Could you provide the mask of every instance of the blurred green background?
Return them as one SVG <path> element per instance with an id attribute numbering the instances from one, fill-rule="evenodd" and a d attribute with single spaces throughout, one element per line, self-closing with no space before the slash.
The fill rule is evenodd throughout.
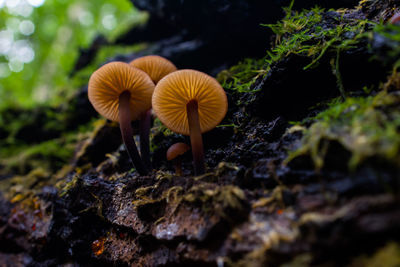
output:
<path id="1" fill-rule="evenodd" d="M 28 108 L 38 104 L 59 105 L 67 95 L 86 83 L 90 74 L 104 58 L 111 57 L 117 52 L 122 54 L 131 52 L 136 47 L 120 47 L 111 44 L 116 38 L 139 23 L 144 23 L 147 18 L 147 14 L 140 12 L 127 0 L 115 0 L 111 1 L 101 0 L 92 1 L 88 0 L 0 0 L 0 110 L 10 107 L 19 107 Z M 79 50 L 89 48 L 94 39 L 100 35 L 104 36 L 110 44 L 106 46 L 97 54 L 97 58 L 91 65 L 81 70 L 74 77 L 70 75 L 73 70 L 79 55 Z"/>

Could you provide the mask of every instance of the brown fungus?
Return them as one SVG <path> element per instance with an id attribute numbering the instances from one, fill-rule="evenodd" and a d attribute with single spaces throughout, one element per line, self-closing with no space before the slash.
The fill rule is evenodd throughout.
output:
<path id="1" fill-rule="evenodd" d="M 389 21 L 390 24 L 396 24 L 396 25 L 400 24 L 400 13 L 395 13 L 391 18 Z"/>
<path id="2" fill-rule="evenodd" d="M 202 133 L 209 131 L 218 125 L 224 117 L 227 111 L 227 100 L 226 93 L 218 82 L 210 76 L 201 72 L 193 70 L 180 70 L 172 73 L 160 80 L 155 89 L 152 100 L 153 109 L 162 123 L 175 132 L 186 135 L 190 135 L 195 173 L 197 175 L 205 173 L 204 158 L 204 154 L 202 138 Z"/>
<path id="3" fill-rule="evenodd" d="M 190 148 L 187 144 L 179 142 L 172 145 L 167 151 L 166 156 L 168 161 L 174 161 L 174 164 L 176 175 L 181 176 L 182 176 L 181 158 L 181 154 L 182 155 L 187 152 Z"/>
<path id="4" fill-rule="evenodd" d="M 88 96 L 90 101 L 97 112 L 108 119 L 119 122 L 123 140 L 129 155 L 138 172 L 142 175 L 146 175 L 148 170 L 142 161 L 136 147 L 133 137 L 133 133 L 130 121 L 139 119 L 142 113 L 151 108 L 151 99 L 154 88 L 154 84 L 150 78 L 146 73 L 123 62 L 111 62 L 101 67 L 91 75 L 88 88 Z"/>

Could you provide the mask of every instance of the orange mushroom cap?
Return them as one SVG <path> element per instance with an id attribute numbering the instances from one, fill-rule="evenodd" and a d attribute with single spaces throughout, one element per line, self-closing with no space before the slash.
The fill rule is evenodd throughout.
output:
<path id="1" fill-rule="evenodd" d="M 142 70 L 148 74 L 155 84 L 156 84 L 165 76 L 172 72 L 176 71 L 177 69 L 175 65 L 170 61 L 160 56 L 154 55 L 148 55 L 150 56 L 146 56 L 138 58 L 130 62 L 129 64 L 133 66 Z"/>
<path id="2" fill-rule="evenodd" d="M 400 13 L 397 13 L 393 15 L 389 21 L 389 23 L 394 24 L 399 24 L 400 20 Z"/>
<path id="3" fill-rule="evenodd" d="M 188 151 L 190 148 L 191 147 L 184 143 L 179 142 L 181 143 L 176 143 L 174 144 L 168 149 L 166 154 L 168 162 L 169 161 L 175 159 L 176 157 L 181 155 Z"/>
<path id="4" fill-rule="evenodd" d="M 192 100 L 196 100 L 198 104 L 198 109 L 201 133 L 211 130 L 221 122 L 227 111 L 227 100 L 226 93 L 218 82 L 210 76 L 201 72 L 193 70 L 180 70 L 172 73 L 160 80 L 155 89 L 153 94 L 152 103 L 153 109 L 162 123 L 172 130 L 180 134 L 189 135 L 189 128 L 186 107 L 187 103 Z"/>
<path id="5" fill-rule="evenodd" d="M 92 74 L 89 81 L 88 90 L 88 96 L 90 101 L 97 112 L 108 119 L 119 122 L 119 97 L 122 92 L 127 91 L 131 92 L 130 103 L 130 107 L 132 120 L 137 120 L 142 112 L 151 108 L 151 99 L 154 88 L 154 84 L 148 75 L 143 71 L 123 62 L 111 62 L 101 67 Z"/>

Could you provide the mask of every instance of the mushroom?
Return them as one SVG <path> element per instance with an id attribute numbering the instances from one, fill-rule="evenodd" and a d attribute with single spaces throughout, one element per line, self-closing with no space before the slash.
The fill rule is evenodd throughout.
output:
<path id="1" fill-rule="evenodd" d="M 390 24 L 396 24 L 396 25 L 400 24 L 400 13 L 395 13 L 391 18 L 389 21 Z"/>
<path id="2" fill-rule="evenodd" d="M 175 161 L 174 164 L 176 175 L 181 176 L 182 176 L 181 158 L 181 154 L 182 155 L 190 149 L 190 145 L 189 147 L 187 144 L 179 142 L 172 145 L 167 151 L 166 156 L 168 161 L 174 160 Z"/>
<path id="3" fill-rule="evenodd" d="M 218 82 L 213 78 L 204 73 L 193 70 L 179 70 L 168 75 L 158 82 L 153 94 L 152 101 L 153 110 L 164 125 L 173 131 L 185 135 L 190 135 L 191 144 L 195 174 L 198 175 L 203 174 L 205 170 L 204 161 L 204 154 L 202 138 L 202 133 L 209 131 L 218 125 L 224 117 L 227 111 L 227 100 L 226 93 Z"/>
<path id="4" fill-rule="evenodd" d="M 142 70 L 148 74 L 155 84 L 165 76 L 170 73 L 177 70 L 176 66 L 170 61 L 160 56 L 154 55 L 150 55 L 135 59 L 128 64 Z M 151 125 L 151 111 L 150 109 L 142 114 L 140 121 L 140 145 L 141 155 L 144 162 L 147 167 L 151 169 L 149 138 L 150 129 Z"/>
<path id="5" fill-rule="evenodd" d="M 160 56 L 154 55 L 148 55 L 150 56 L 146 56 L 138 58 L 130 62 L 129 64 L 135 67 L 140 69 L 148 74 L 155 84 L 156 84 L 165 76 L 172 72 L 176 71 L 177 69 L 175 65 L 170 61 Z"/>
<path id="6" fill-rule="evenodd" d="M 123 62 L 111 62 L 101 67 L 92 74 L 89 81 L 88 90 L 88 97 L 93 106 L 98 113 L 110 120 L 119 122 L 123 141 L 133 164 L 140 175 L 146 175 L 148 170 L 141 159 L 133 139 L 133 133 L 130 121 L 139 119 L 140 115 L 151 107 L 151 99 L 154 88 L 154 84 L 150 78 L 146 73 Z"/>

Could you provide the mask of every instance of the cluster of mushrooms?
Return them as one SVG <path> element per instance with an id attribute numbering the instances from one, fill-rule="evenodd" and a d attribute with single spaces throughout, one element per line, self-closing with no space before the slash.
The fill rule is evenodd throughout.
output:
<path id="1" fill-rule="evenodd" d="M 129 63 L 119 62 L 111 62 L 104 65 L 92 74 L 89 81 L 88 92 L 89 99 L 96 111 L 109 120 L 119 122 L 122 137 L 124 144 L 133 164 L 140 175 L 146 175 L 151 169 L 149 138 L 152 116 L 151 108 L 163 124 L 171 130 L 177 133 L 190 136 L 195 176 L 205 173 L 204 153 L 202 138 L 202 133 L 211 130 L 219 124 L 227 112 L 227 98 L 225 92 L 219 83 L 213 78 L 204 73 L 194 70 L 178 70 L 172 62 L 160 56 L 151 55 L 135 59 Z M 170 147 L 167 153 L 167 159 L 171 160 L 189 150 L 189 146 L 183 143 L 178 143 Z M 133 138 L 133 132 L 131 122 L 135 120 L 139 120 L 140 155 Z M 182 175 L 179 164 L 176 168 L 178 175 Z"/>

